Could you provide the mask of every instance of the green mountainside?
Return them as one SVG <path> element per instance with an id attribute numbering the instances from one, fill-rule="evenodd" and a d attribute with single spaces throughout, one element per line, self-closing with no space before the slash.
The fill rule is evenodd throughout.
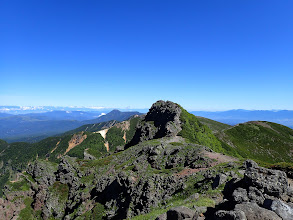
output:
<path id="1" fill-rule="evenodd" d="M 222 145 L 220 141 L 216 138 L 211 129 L 206 125 L 201 123 L 194 115 L 189 113 L 184 109 L 181 106 L 181 110 L 180 119 L 182 123 L 182 130 L 177 134 L 189 140 L 190 142 L 203 145 L 208 147 L 216 151 L 223 151 Z"/>
<path id="2" fill-rule="evenodd" d="M 179 216 L 188 216 L 182 219 L 230 219 L 230 217 L 239 215 L 238 205 L 242 205 L 241 212 L 243 219 L 265 219 L 260 210 L 273 210 L 264 202 L 266 198 L 278 200 L 287 207 L 287 202 L 293 202 L 293 196 L 288 189 L 288 181 L 285 173 L 275 170 L 270 171 L 264 168 L 259 168 L 254 161 L 246 161 L 243 166 L 244 159 L 251 158 L 275 168 L 283 170 L 290 176 L 293 172 L 291 155 L 293 148 L 293 130 L 284 126 L 268 122 L 249 122 L 232 127 L 209 119 L 194 116 L 177 104 L 169 101 L 155 102 L 145 116 L 134 116 L 128 120 L 120 122 L 112 121 L 85 125 L 56 137 L 50 137 L 33 144 L 21 142 L 10 143 L 0 140 L 0 208 L 1 206 L 0 219 L 157 219 L 179 219 Z M 273 219 L 278 219 L 280 212 L 270 211 Z M 250 217 L 251 213 L 260 213 L 258 217 Z M 251 202 L 255 204 L 252 209 Z"/>
<path id="3" fill-rule="evenodd" d="M 9 173 L 12 178 L 15 176 L 15 173 L 25 169 L 28 163 L 36 159 L 36 158 L 43 159 L 53 162 L 59 162 L 61 157 L 67 154 L 71 156 L 83 159 L 86 153 L 87 157 L 99 158 L 100 157 L 108 152 L 113 152 L 117 146 L 121 145 L 122 146 L 131 139 L 134 134 L 136 125 L 140 119 L 139 117 L 134 117 L 129 120 L 117 124 L 117 121 L 104 122 L 97 124 L 83 126 L 74 130 L 77 132 L 70 131 L 58 137 L 50 137 L 36 143 L 16 142 L 10 144 L 0 139 L 0 174 L 1 172 L 0 182 L 4 175 L 5 174 Z M 93 133 L 86 130 L 97 131 L 104 128 L 108 130 L 105 138 L 102 137 L 100 133 Z M 71 145 L 72 149 L 67 152 L 67 151 Z M 109 145 L 109 148 L 107 152 L 107 145 Z"/>
<path id="4" fill-rule="evenodd" d="M 203 124 L 207 125 L 213 132 L 214 133 L 216 133 L 225 129 L 231 128 L 233 126 L 226 124 L 216 121 L 212 120 L 204 117 L 196 116 L 199 121 Z"/>
<path id="5" fill-rule="evenodd" d="M 293 130 L 285 126 L 271 122 L 259 121 L 246 122 L 248 123 L 239 124 L 231 128 L 226 129 L 216 135 L 221 139 L 221 140 L 232 147 L 238 154 L 244 158 L 248 158 L 255 159 L 261 161 L 270 163 L 281 162 L 292 162 L 293 142 Z"/>

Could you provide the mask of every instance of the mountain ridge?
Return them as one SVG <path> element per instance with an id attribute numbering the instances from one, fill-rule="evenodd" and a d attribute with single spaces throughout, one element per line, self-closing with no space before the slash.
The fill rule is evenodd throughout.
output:
<path id="1" fill-rule="evenodd" d="M 285 144 L 291 141 L 292 129 L 269 122 L 251 122 L 231 127 L 211 120 L 197 117 L 189 113 L 179 105 L 173 102 L 161 100 L 154 103 L 146 115 L 136 116 L 105 129 L 103 135 L 98 131 L 91 132 L 85 131 L 86 127 L 80 128 L 77 133 L 73 133 L 59 137 L 51 137 L 34 144 L 22 143 L 7 143 L 0 140 L 0 164 L 6 164 L 0 168 L 0 186 L 4 185 L 3 190 L 4 196 L 0 201 L 3 211 L 2 218 L 39 219 L 156 219 L 173 219 L 183 215 L 195 219 L 228 219 L 232 216 L 241 216 L 245 219 L 263 219 L 267 213 L 277 219 L 284 215 L 274 210 L 270 204 L 277 202 L 287 207 L 293 200 L 293 190 L 288 185 L 286 173 L 290 174 L 292 167 L 273 163 L 283 161 L 281 157 L 271 161 L 270 152 L 262 151 L 267 156 L 256 159 L 275 168 L 282 169 L 286 172 L 259 167 L 256 163 L 245 159 L 252 156 L 243 154 L 243 148 L 256 134 L 256 138 L 264 136 L 260 143 L 269 140 L 266 135 L 272 135 L 273 139 L 280 138 L 279 144 L 284 144 L 286 151 L 292 148 Z M 28 154 L 15 155 L 16 149 L 33 154 L 27 159 Z M 262 149 L 256 140 L 255 149 Z M 14 204 L 25 204 L 18 207 Z M 11 155 L 4 157 L 10 151 Z"/>

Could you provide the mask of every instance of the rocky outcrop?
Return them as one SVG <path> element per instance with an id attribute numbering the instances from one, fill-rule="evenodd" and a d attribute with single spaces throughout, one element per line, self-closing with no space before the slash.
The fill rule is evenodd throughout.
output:
<path id="1" fill-rule="evenodd" d="M 288 187 L 288 182 L 286 173 L 278 170 L 273 170 L 260 167 L 251 167 L 246 170 L 245 176 L 244 179 L 245 184 L 250 186 L 255 187 L 263 193 L 268 195 L 273 196 L 278 198 L 287 193 Z"/>
<path id="2" fill-rule="evenodd" d="M 267 220 L 281 220 L 281 218 L 275 213 L 271 211 L 266 209 L 259 206 L 255 203 L 249 202 L 246 203 L 238 204 L 235 206 L 235 211 L 242 211 L 245 215 L 247 219 L 248 220 L 260 220 L 258 219 Z"/>
<path id="3" fill-rule="evenodd" d="M 181 130 L 181 124 L 180 119 L 181 109 L 179 105 L 169 101 L 164 101 L 160 100 L 153 104 L 149 111 L 145 117 L 137 126 L 135 134 L 133 138 L 130 142 L 128 146 L 131 146 L 147 140 L 156 139 L 156 138 L 176 136 Z"/>
<path id="4" fill-rule="evenodd" d="M 48 186 L 52 185 L 56 180 L 55 173 L 57 169 L 57 167 L 55 166 L 40 160 L 36 160 L 34 163 L 29 165 L 27 169 L 27 173 L 28 173 L 37 181 L 39 185 Z"/>
<path id="5" fill-rule="evenodd" d="M 139 182 L 135 182 L 135 180 L 124 173 L 120 173 L 113 177 L 103 177 L 96 182 L 98 182 L 96 186 L 91 193 L 93 199 L 105 205 L 106 209 L 108 209 L 107 214 L 107 218 L 110 219 L 114 217 L 120 219 L 131 217 L 135 215 L 141 214 L 149 212 L 151 207 L 156 207 L 157 204 L 167 199 L 177 191 L 183 188 L 184 184 L 183 184 L 182 180 L 178 180 L 173 176 L 163 177 L 159 175 L 154 175 L 148 178 L 142 178 Z"/>
<path id="6" fill-rule="evenodd" d="M 293 207 L 288 203 L 290 200 L 288 194 L 289 193 L 287 175 L 282 171 L 267 169 L 259 166 L 253 161 L 249 160 L 244 163 L 246 170 L 243 179 L 237 180 L 232 180 L 226 184 L 224 192 L 225 196 L 229 199 L 226 203 L 226 210 L 217 210 L 214 215 L 215 219 L 234 219 L 232 220 L 241 219 L 254 220 L 261 219 L 274 220 L 289 219 L 293 219 Z M 225 204 L 223 204 L 219 207 L 225 208 Z"/>
<path id="7" fill-rule="evenodd" d="M 165 213 L 164 213 L 156 218 L 156 220 L 176 220 L 196 220 L 198 217 L 198 213 L 194 210 L 191 209 L 184 206 L 178 206 L 180 207 L 175 207 L 170 209 Z"/>

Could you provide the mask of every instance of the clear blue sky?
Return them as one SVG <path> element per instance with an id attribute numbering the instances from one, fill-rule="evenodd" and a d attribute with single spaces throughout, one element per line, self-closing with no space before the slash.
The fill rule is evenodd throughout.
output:
<path id="1" fill-rule="evenodd" d="M 293 109 L 293 0 L 269 0 L 195 0 L 190 1 L 180 0 L 97 0 L 93 1 L 57 0 L 1 0 L 0 8 L 0 105 L 26 105 L 93 106 L 147 108 L 158 99 L 176 101 L 189 110 L 258 109 Z"/>

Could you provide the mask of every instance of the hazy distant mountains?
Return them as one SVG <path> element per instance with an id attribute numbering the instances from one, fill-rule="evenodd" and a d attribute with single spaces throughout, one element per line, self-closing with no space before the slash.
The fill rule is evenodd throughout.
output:
<path id="1" fill-rule="evenodd" d="M 241 110 L 218 111 L 219 112 L 196 111 L 194 111 L 190 112 L 197 116 L 200 116 L 215 120 L 224 123 L 232 125 L 249 121 L 254 121 L 258 120 L 265 121 L 269 121 L 285 125 L 292 128 L 293 126 L 293 111 L 291 110 L 282 110 L 278 111 L 266 110 L 243 110 L 239 109 Z"/>
<path id="2" fill-rule="evenodd" d="M 112 110 L 110 113 L 106 114 L 94 119 L 85 121 L 83 122 L 87 124 L 92 124 L 97 123 L 104 122 L 112 120 L 122 121 L 126 120 L 132 116 L 135 115 L 140 115 L 143 113 L 135 112 L 122 112 L 118 110 Z"/>
<path id="3" fill-rule="evenodd" d="M 109 112 L 109 109 L 90 111 L 82 111 L 75 108 L 70 108 L 63 110 L 58 110 L 36 113 L 36 112 L 45 110 L 47 108 L 38 109 L 15 107 L 7 107 L 0 106 L 0 138 L 10 142 L 19 141 L 25 141 L 32 142 L 40 140 L 46 137 L 66 132 L 67 131 L 72 130 L 86 124 L 94 124 L 113 120 L 120 121 L 126 120 L 133 115 L 137 115 L 142 114 L 137 111 L 122 112 L 118 110 L 113 110 Z M 233 125 L 249 121 L 254 121 L 258 120 L 275 122 L 293 128 L 293 111 L 285 110 L 279 111 L 257 110 L 252 111 L 248 110 L 231 110 L 229 111 L 220 111 L 216 112 L 200 111 L 191 111 L 194 115 L 203 117 L 218 121 L 226 124 Z M 27 114 L 21 114 L 15 115 L 16 112 L 31 112 Z M 6 112 L 1 112 L 1 109 L 6 109 Z M 58 107 L 50 107 L 54 109 Z"/>
<path id="4" fill-rule="evenodd" d="M 0 118 L 2 113 L 11 114 L 16 115 L 14 114 L 19 114 L 40 113 L 45 113 L 54 111 L 73 112 L 82 112 L 101 113 L 107 113 L 115 109 L 113 108 L 101 107 L 96 106 L 88 107 L 84 107 L 70 106 L 66 107 L 50 106 L 0 106 Z M 114 108 L 122 111 L 126 112 L 124 111 L 131 112 L 136 111 L 145 113 L 149 110 L 147 109 L 124 109 Z"/>
<path id="5" fill-rule="evenodd" d="M 66 132 L 66 131 L 71 130 L 86 124 L 91 124 L 114 120 L 118 121 L 122 121 L 127 119 L 133 115 L 138 115 L 142 113 L 136 112 L 122 112 L 118 110 L 114 110 L 106 114 L 101 112 L 93 112 L 71 111 L 56 111 L 41 113 L 33 113 L 17 115 L 13 115 L 1 113 L 0 118 L 0 138 L 6 140 L 10 142 L 21 141 L 25 141 L 32 142 L 37 141 L 49 136 Z"/>

